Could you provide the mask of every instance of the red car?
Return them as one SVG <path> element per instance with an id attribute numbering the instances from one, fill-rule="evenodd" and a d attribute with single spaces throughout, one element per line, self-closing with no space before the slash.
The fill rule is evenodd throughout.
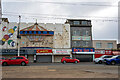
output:
<path id="1" fill-rule="evenodd" d="M 61 62 L 65 64 L 66 63 L 77 63 L 81 62 L 77 59 L 70 57 L 63 57 L 61 60 Z"/>
<path id="2" fill-rule="evenodd" d="M 24 66 L 29 63 L 28 59 L 27 59 L 23 56 L 15 56 L 9 59 L 1 60 L 1 64 L 4 66 L 9 65 L 16 65 L 20 64 L 20 65 Z"/>

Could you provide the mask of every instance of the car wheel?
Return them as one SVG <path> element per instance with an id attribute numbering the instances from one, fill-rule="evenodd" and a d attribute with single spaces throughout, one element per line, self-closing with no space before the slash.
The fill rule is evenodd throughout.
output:
<path id="1" fill-rule="evenodd" d="M 63 64 L 67 63 L 65 62 L 67 61 L 63 61 Z"/>
<path id="2" fill-rule="evenodd" d="M 76 64 L 79 62 L 75 61 Z"/>
<path id="3" fill-rule="evenodd" d="M 21 66 L 25 66 L 27 64 L 25 62 L 21 62 Z"/>
<path id="4" fill-rule="evenodd" d="M 112 60 L 111 65 L 115 65 L 116 63 L 117 62 L 113 61 Z"/>
<path id="5" fill-rule="evenodd" d="M 3 66 L 7 66 L 8 65 L 7 62 L 3 62 L 2 64 Z"/>
<path id="6" fill-rule="evenodd" d="M 101 64 L 102 64 L 102 63 L 101 59 L 98 63 Z"/>

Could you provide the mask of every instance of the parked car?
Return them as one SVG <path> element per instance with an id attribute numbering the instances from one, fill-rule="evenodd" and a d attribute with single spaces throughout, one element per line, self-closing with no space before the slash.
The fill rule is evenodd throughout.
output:
<path id="1" fill-rule="evenodd" d="M 4 57 L 0 57 L 0 61 L 3 60 L 7 59 Z"/>
<path id="2" fill-rule="evenodd" d="M 1 64 L 4 66 L 9 65 L 19 65 L 19 64 L 23 66 L 27 65 L 29 63 L 28 59 L 27 59 L 23 56 L 15 56 L 9 59 L 1 60 Z"/>
<path id="3" fill-rule="evenodd" d="M 104 59 L 109 58 L 113 57 L 111 56 L 113 55 L 104 55 L 98 58 L 95 58 L 94 61 L 94 63 L 97 63 L 102 64 L 104 61 Z"/>
<path id="4" fill-rule="evenodd" d="M 120 55 L 117 55 L 112 57 L 108 59 L 106 59 L 105 58 L 104 63 L 108 65 L 111 64 L 111 65 L 120 64 Z"/>
<path id="5" fill-rule="evenodd" d="M 66 63 L 77 63 L 81 62 L 77 59 L 70 57 L 63 57 L 61 60 L 61 62 L 65 64 Z"/>

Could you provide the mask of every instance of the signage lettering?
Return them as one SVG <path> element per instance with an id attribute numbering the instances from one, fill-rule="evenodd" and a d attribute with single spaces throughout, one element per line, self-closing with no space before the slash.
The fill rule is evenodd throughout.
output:
<path id="1" fill-rule="evenodd" d="M 39 49 L 35 51 L 37 52 L 35 53 L 52 53 L 52 49 Z"/>
<path id="2" fill-rule="evenodd" d="M 72 52 L 94 52 L 94 48 L 74 48 L 73 47 Z"/>

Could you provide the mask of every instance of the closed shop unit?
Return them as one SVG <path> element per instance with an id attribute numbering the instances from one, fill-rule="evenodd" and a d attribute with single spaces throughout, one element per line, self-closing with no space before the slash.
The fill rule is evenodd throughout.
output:
<path id="1" fill-rule="evenodd" d="M 71 49 L 53 49 L 53 53 L 54 57 L 53 56 L 54 60 L 53 62 L 61 62 L 61 59 L 64 57 L 69 56 L 70 57 L 71 56 L 72 58 Z"/>
<path id="2" fill-rule="evenodd" d="M 80 62 L 89 62 L 93 61 L 95 52 L 94 48 L 72 48 L 72 53 L 74 58 L 76 58 L 80 60 Z"/>
<path id="3" fill-rule="evenodd" d="M 29 62 L 34 62 L 34 56 L 32 55 L 28 55 L 28 58 Z"/>
<path id="4" fill-rule="evenodd" d="M 85 55 L 87 54 L 80 54 L 78 55 L 73 55 L 73 57 L 80 60 L 80 62 L 92 62 L 93 60 L 93 55 L 92 54 L 88 55 L 89 54 Z"/>
<path id="5" fill-rule="evenodd" d="M 50 55 L 37 55 L 37 62 L 42 62 L 51 63 L 52 61 L 52 56 Z"/>
<path id="6" fill-rule="evenodd" d="M 55 55 L 54 58 L 54 62 L 61 62 L 61 59 L 64 57 L 69 56 L 70 58 L 70 55 Z"/>

